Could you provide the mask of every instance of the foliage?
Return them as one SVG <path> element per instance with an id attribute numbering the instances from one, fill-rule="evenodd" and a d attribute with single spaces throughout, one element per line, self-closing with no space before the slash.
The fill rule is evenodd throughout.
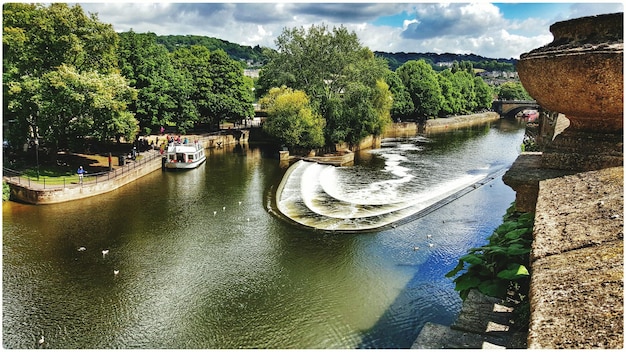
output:
<path id="1" fill-rule="evenodd" d="M 97 138 L 107 138 L 115 136 L 123 136 L 131 138 L 136 130 L 136 122 L 132 114 L 126 111 L 127 104 L 134 98 L 134 91 L 129 89 L 124 79 L 116 72 L 117 64 L 115 53 L 118 37 L 111 25 L 100 23 L 95 15 L 86 16 L 79 5 L 71 7 L 62 3 L 53 3 L 49 5 L 6 3 L 3 8 L 3 85 L 5 118 L 10 121 L 8 134 L 11 145 L 22 145 L 30 138 L 41 136 L 44 142 L 53 148 L 66 144 L 77 136 L 92 135 Z"/>
<path id="2" fill-rule="evenodd" d="M 386 59 L 389 63 L 390 69 L 394 71 L 403 64 L 409 61 L 416 60 L 424 60 L 432 66 L 436 70 L 446 67 L 440 64 L 448 64 L 454 62 L 460 62 L 467 61 L 472 63 L 475 68 L 479 69 L 483 69 L 487 71 L 501 71 L 514 72 L 517 60 L 513 59 L 492 59 L 473 54 L 433 53 L 410 53 L 400 52 L 394 53 L 380 52 L 376 51 L 375 55 Z"/>
<path id="3" fill-rule="evenodd" d="M 308 97 L 305 92 L 288 88 L 284 86 L 280 88 L 272 88 L 269 93 L 259 101 L 262 107 L 267 110 L 268 117 L 263 127 L 267 133 L 277 138 L 287 146 L 292 147 L 316 148 L 324 145 L 324 140 L 323 129 L 326 121 L 311 107 Z"/>
<path id="4" fill-rule="evenodd" d="M 460 258 L 457 266 L 445 275 L 452 278 L 461 272 L 464 272 L 453 280 L 456 284 L 455 290 L 459 291 L 461 296 L 464 300 L 471 289 L 477 289 L 484 294 L 492 297 L 505 298 L 512 293 L 520 301 L 525 300 L 528 294 L 529 286 L 529 256 L 532 239 L 532 231 L 534 220 L 534 213 L 518 213 L 514 211 L 514 205 L 508 209 L 503 222 L 488 239 L 489 243 L 480 247 L 470 249 L 467 254 Z"/>
<path id="5" fill-rule="evenodd" d="M 308 29 L 300 28 L 286 29 L 276 38 L 277 51 L 271 54 L 271 59 L 261 71 L 257 86 L 257 94 L 264 95 L 273 87 L 285 86 L 297 90 L 304 91 L 311 100 L 312 107 L 322 115 L 327 122 L 325 133 L 327 143 L 345 142 L 356 143 L 366 134 L 379 134 L 390 121 L 389 111 L 391 102 L 387 84 L 381 84 L 388 70 L 384 61 L 375 57 L 369 49 L 362 47 L 355 33 L 347 31 L 345 27 L 329 29 L 323 26 L 313 26 Z"/>
<path id="6" fill-rule="evenodd" d="M 406 118 L 410 115 L 414 108 L 413 102 L 408 91 L 396 73 L 389 70 L 385 77 L 385 80 L 388 85 L 393 98 L 393 101 L 390 113 L 396 120 Z"/>
<path id="7" fill-rule="evenodd" d="M 3 180 L 2 184 L 3 190 L 2 196 L 2 200 L 5 201 L 9 200 L 10 196 L 10 189 L 9 185 L 5 182 Z"/>
<path id="8" fill-rule="evenodd" d="M 218 50 L 212 53 L 204 46 L 194 45 L 196 46 L 179 48 L 171 54 L 173 64 L 175 69 L 179 70 L 192 87 L 188 99 L 195 105 L 195 111 L 199 121 L 211 124 L 217 128 L 222 119 L 239 119 L 252 116 L 254 112 L 252 104 L 253 99 L 252 90 L 252 83 L 243 76 L 243 69 L 234 61 L 228 57 L 224 51 Z M 190 118 L 186 120 L 177 120 L 177 126 L 182 131 L 193 126 L 195 119 Z"/>
<path id="9" fill-rule="evenodd" d="M 499 86 L 497 90 L 497 94 L 499 99 L 504 100 L 531 100 L 533 99 L 526 91 L 523 86 L 520 82 L 516 82 L 510 81 L 512 82 L 506 82 Z"/>
<path id="10" fill-rule="evenodd" d="M 64 3 L 53 3 L 47 6 L 39 4 L 5 3 L 3 7 L 3 48 L 4 82 L 24 75 L 33 76 L 39 76 L 58 67 L 63 64 L 74 66 L 79 71 L 95 70 L 101 72 L 112 72 L 117 66 L 115 51 L 118 41 L 118 37 L 111 25 L 99 22 L 96 15 L 86 16 L 79 4 L 71 7 Z"/>
<path id="11" fill-rule="evenodd" d="M 441 107 L 442 101 L 442 93 L 437 78 L 437 73 L 423 60 L 417 61 L 408 61 L 396 70 L 396 72 L 409 93 L 414 106 L 414 108 L 410 115 L 413 119 L 422 119 L 431 118 L 437 115 Z"/>
<path id="12" fill-rule="evenodd" d="M 57 70 L 46 73 L 40 78 L 25 77 L 21 82 L 11 82 L 7 95 L 9 99 L 8 109 L 25 124 L 16 123 L 15 126 L 29 127 L 55 150 L 60 146 L 67 146 L 69 141 L 84 136 L 91 136 L 99 140 L 124 137 L 131 140 L 137 132 L 137 122 L 131 113 L 125 108 L 136 96 L 136 91 L 130 87 L 125 79 L 118 74 L 101 74 L 94 71 L 81 74 L 72 66 L 61 65 Z"/>
<path id="13" fill-rule="evenodd" d="M 203 46 L 212 51 L 222 50 L 228 54 L 230 58 L 236 61 L 246 61 L 250 62 L 252 66 L 261 66 L 269 60 L 265 50 L 257 45 L 253 47 L 248 46 L 244 46 L 226 41 L 221 39 L 203 36 L 191 35 L 165 35 L 157 37 L 157 42 L 167 48 L 168 51 L 172 52 L 182 47 L 190 47 L 196 45 Z"/>
<path id="14" fill-rule="evenodd" d="M 120 71 L 129 81 L 130 85 L 138 90 L 138 98 L 130 105 L 129 110 L 134 112 L 143 133 L 148 134 L 162 126 L 177 122 L 183 125 L 188 125 L 187 120 L 196 121 L 197 113 L 194 107 L 187 98 L 191 93 L 191 82 L 186 81 L 186 77 L 173 67 L 168 51 L 161 45 L 157 44 L 156 35 L 152 33 L 139 34 L 132 31 L 120 33 L 120 44 L 118 52 Z"/>

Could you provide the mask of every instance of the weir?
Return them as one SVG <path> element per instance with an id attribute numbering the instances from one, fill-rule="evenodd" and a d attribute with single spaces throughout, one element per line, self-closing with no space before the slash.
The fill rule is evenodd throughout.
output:
<path id="1" fill-rule="evenodd" d="M 279 213 L 298 225 L 323 231 L 336 232 L 365 232 L 387 227 L 393 227 L 418 219 L 501 176 L 509 167 L 501 164 L 491 165 L 483 164 L 478 167 L 471 163 L 462 167 L 449 166 L 441 179 L 425 181 L 419 173 L 443 167 L 435 161 L 426 162 L 419 157 L 420 144 L 427 143 L 423 137 L 413 138 L 413 143 L 405 143 L 394 140 L 382 141 L 385 148 L 368 151 L 385 161 L 382 169 L 365 170 L 358 167 L 339 167 L 301 160 L 295 163 L 288 169 L 276 191 L 276 206 Z"/>

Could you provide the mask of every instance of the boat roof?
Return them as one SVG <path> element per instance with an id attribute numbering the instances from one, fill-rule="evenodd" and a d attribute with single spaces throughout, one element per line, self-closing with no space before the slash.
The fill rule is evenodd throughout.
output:
<path id="1" fill-rule="evenodd" d="M 176 144 L 168 146 L 168 153 L 193 153 L 202 148 L 200 145 L 192 144 Z"/>

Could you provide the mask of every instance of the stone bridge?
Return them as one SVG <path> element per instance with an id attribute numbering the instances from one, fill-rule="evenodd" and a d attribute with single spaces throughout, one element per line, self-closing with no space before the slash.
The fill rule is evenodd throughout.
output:
<path id="1" fill-rule="evenodd" d="M 528 109 L 539 109 L 540 105 L 534 100 L 497 100 L 492 103 L 492 109 L 503 117 L 507 117 L 511 118 L 515 116 L 519 112 Z"/>

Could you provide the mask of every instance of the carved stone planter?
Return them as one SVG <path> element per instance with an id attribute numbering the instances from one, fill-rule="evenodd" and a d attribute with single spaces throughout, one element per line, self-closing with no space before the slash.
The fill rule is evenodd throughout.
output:
<path id="1" fill-rule="evenodd" d="M 547 168 L 574 170 L 590 170 L 623 165 L 623 13 L 585 17 L 553 24 L 550 29 L 554 37 L 553 43 L 521 55 L 517 68 L 521 82 L 530 95 L 545 109 L 565 114 L 570 121 L 570 126 L 547 147 L 542 156 L 542 167 Z"/>

